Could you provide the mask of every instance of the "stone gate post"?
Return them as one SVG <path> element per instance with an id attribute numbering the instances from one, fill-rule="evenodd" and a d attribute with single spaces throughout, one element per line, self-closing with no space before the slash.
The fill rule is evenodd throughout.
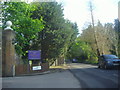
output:
<path id="1" fill-rule="evenodd" d="M 15 52 L 14 43 L 13 42 L 15 37 L 15 33 L 11 27 L 9 27 L 13 24 L 12 23 L 11 21 L 7 21 L 6 24 L 7 27 L 4 29 L 2 36 L 2 75 L 5 76 L 14 76 L 15 74 Z"/>

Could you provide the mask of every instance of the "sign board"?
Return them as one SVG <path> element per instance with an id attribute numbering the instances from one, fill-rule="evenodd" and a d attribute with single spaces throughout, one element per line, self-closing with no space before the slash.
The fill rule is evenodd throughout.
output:
<path id="1" fill-rule="evenodd" d="M 41 70 L 41 66 L 33 66 L 33 68 L 31 69 L 36 70 Z"/>
<path id="2" fill-rule="evenodd" d="M 30 60 L 41 59 L 41 51 L 31 50 L 29 50 L 28 53 L 28 59 Z"/>

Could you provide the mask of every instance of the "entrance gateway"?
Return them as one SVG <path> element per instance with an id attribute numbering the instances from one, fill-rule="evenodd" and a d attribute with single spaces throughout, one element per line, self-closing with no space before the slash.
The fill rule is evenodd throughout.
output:
<path id="1" fill-rule="evenodd" d="M 13 31 L 12 27 L 11 29 L 12 22 L 11 21 L 7 21 L 6 24 L 7 27 L 2 31 L 2 76 L 15 76 L 15 63 L 16 65 L 15 56 L 15 48 L 14 44 L 15 36 L 15 31 Z"/>
<path id="2" fill-rule="evenodd" d="M 29 59 L 28 60 L 32 62 L 30 66 L 30 64 L 23 64 L 16 62 L 20 59 L 17 60 L 16 56 L 15 47 L 15 32 L 11 27 L 12 23 L 11 21 L 7 21 L 6 24 L 7 27 L 2 31 L 2 76 L 15 76 L 24 74 L 28 74 L 35 73 L 44 72 L 49 70 L 49 63 L 40 63 L 41 56 L 41 52 L 40 50 L 36 51 L 38 50 L 29 50 L 28 53 L 29 51 L 28 57 Z"/>

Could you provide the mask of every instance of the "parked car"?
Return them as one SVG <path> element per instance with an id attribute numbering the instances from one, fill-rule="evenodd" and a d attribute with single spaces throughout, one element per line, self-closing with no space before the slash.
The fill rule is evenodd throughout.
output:
<path id="1" fill-rule="evenodd" d="M 115 67 L 119 67 L 120 65 L 120 59 L 115 55 L 101 55 L 98 60 L 98 68 L 102 68 L 106 69 Z"/>
<path id="2" fill-rule="evenodd" d="M 72 63 L 77 63 L 79 61 L 76 59 L 72 59 Z"/>

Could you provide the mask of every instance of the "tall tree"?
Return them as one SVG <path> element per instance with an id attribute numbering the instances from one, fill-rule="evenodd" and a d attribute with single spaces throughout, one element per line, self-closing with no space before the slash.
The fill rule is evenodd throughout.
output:
<path id="1" fill-rule="evenodd" d="M 99 49 L 100 54 L 116 54 L 117 56 L 117 50 L 118 52 L 117 48 L 118 50 L 117 45 L 118 39 L 117 34 L 114 29 L 113 26 L 113 24 L 111 23 L 107 23 L 103 26 L 99 21 L 98 24 L 94 27 L 96 30 L 97 41 Z M 94 35 L 93 31 L 94 32 L 91 26 L 90 25 L 87 29 L 83 30 L 83 32 L 80 37 L 82 41 L 87 42 L 85 43 L 89 43 L 95 53 L 96 49 L 94 39 Z"/>
<path id="2" fill-rule="evenodd" d="M 114 28 L 117 34 L 115 35 L 117 35 L 118 43 L 118 55 L 120 58 L 120 23 L 119 19 L 115 19 L 114 24 Z"/>
<path id="3" fill-rule="evenodd" d="M 60 55 L 64 54 L 63 56 L 64 56 L 67 49 L 70 37 L 71 39 L 76 37 L 73 35 L 75 35 L 77 31 L 75 32 L 76 27 L 77 29 L 77 25 L 70 22 L 64 19 L 63 9 L 62 5 L 57 3 L 58 2 L 51 2 L 47 3 L 32 3 L 37 5 L 37 10 L 33 11 L 33 15 L 31 17 L 34 19 L 39 19 L 40 16 L 43 16 L 44 24 L 45 24 L 44 28 L 39 34 L 39 40 L 37 40 L 41 42 L 42 58 L 43 62 L 44 61 L 48 59 L 49 60 L 53 59 L 54 60 L 60 56 Z"/>
<path id="4" fill-rule="evenodd" d="M 118 35 L 114 28 L 112 23 L 107 23 L 107 25 L 106 23 L 104 27 L 106 32 L 105 33 L 107 38 L 107 42 L 105 43 L 108 43 L 107 47 L 109 47 L 109 51 L 113 54 L 119 55 L 118 54 Z"/>
<path id="5" fill-rule="evenodd" d="M 3 18 L 4 16 L 3 23 L 4 23 L 9 20 L 12 21 L 13 25 L 12 27 L 14 31 L 15 29 L 16 35 L 16 43 L 17 43 L 15 47 L 16 47 L 16 50 L 18 54 L 22 56 L 22 58 L 25 58 L 26 60 L 27 56 L 27 51 L 31 49 L 30 42 L 37 38 L 38 34 L 38 32 L 40 32 L 43 28 L 43 26 L 42 19 L 38 20 L 39 19 L 33 19 L 30 17 L 32 14 L 31 12 L 35 10 L 35 6 L 22 2 L 5 2 L 4 5 L 6 7 L 3 7 Z"/>
<path id="6" fill-rule="evenodd" d="M 93 9 L 93 5 L 91 0 L 89 2 L 89 7 L 91 15 L 92 24 L 94 33 L 95 42 L 97 49 L 96 49 L 98 57 L 99 55 L 100 57 L 100 51 L 99 50 L 97 38 L 96 33 L 96 31 L 94 27 L 94 20 Z"/>

